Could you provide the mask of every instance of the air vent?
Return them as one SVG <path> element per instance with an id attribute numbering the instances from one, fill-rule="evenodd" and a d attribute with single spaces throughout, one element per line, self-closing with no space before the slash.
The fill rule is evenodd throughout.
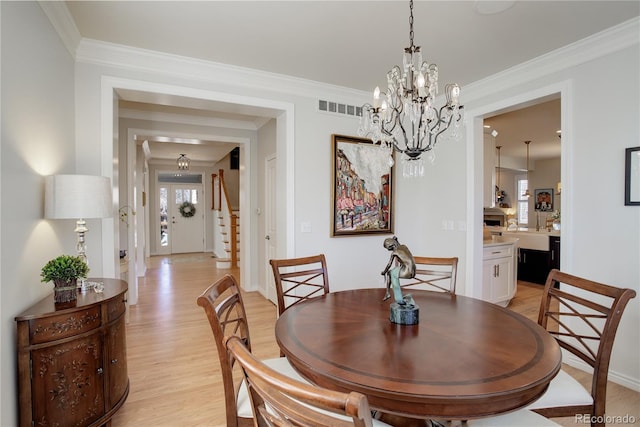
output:
<path id="1" fill-rule="evenodd" d="M 318 100 L 318 110 L 322 112 L 351 116 L 358 117 L 362 116 L 362 106 L 356 106 L 324 100 Z"/>

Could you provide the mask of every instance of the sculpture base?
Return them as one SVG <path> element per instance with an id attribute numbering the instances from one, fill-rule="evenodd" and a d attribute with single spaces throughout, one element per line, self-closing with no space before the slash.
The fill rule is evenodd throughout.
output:
<path id="1" fill-rule="evenodd" d="M 414 325 L 419 323 L 419 307 L 414 303 L 413 298 L 408 294 L 404 299 L 406 303 L 404 305 L 393 302 L 390 306 L 390 321 L 393 323 L 403 325 Z"/>

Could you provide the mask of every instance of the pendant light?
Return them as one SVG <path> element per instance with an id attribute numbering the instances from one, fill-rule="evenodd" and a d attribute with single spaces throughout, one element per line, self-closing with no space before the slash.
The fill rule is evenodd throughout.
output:
<path id="1" fill-rule="evenodd" d="M 501 189 L 500 185 L 501 165 L 500 159 L 501 159 L 500 153 L 501 147 L 502 146 L 496 146 L 498 162 L 496 175 L 496 201 L 499 202 L 501 201 L 502 197 Z"/>
<path id="2" fill-rule="evenodd" d="M 182 170 L 187 171 L 189 170 L 190 159 L 184 154 L 180 154 L 180 155 L 177 159 L 177 166 L 178 170 Z"/>
<path id="3" fill-rule="evenodd" d="M 497 203 L 499 203 L 501 199 L 500 180 L 501 163 L 501 159 L 500 152 L 501 146 L 496 146 L 497 154 L 497 162 L 496 177 L 496 181 L 495 198 Z M 495 129 L 490 133 L 493 137 L 494 141 L 494 146 L 495 144 L 498 133 Z"/>
<path id="4" fill-rule="evenodd" d="M 523 195 L 524 197 L 529 198 L 531 194 L 530 195 L 529 186 L 529 145 L 531 141 L 523 141 L 526 145 L 526 168 L 527 184 L 527 188 Z"/>

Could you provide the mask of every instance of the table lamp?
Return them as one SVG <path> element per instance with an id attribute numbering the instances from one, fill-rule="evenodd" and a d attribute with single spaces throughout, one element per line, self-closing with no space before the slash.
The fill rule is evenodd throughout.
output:
<path id="1" fill-rule="evenodd" d="M 110 179 L 102 176 L 80 175 L 54 175 L 45 177 L 45 219 L 77 219 L 75 231 L 78 235 L 76 250 L 80 258 L 87 262 L 85 239 L 85 234 L 88 230 L 85 219 L 102 218 L 112 217 L 113 211 L 112 192 Z"/>

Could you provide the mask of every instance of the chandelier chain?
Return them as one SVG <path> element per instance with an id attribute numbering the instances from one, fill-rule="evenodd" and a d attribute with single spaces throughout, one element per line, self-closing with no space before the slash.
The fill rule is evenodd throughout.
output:
<path id="1" fill-rule="evenodd" d="M 410 29 L 409 33 L 410 39 L 410 47 L 413 51 L 414 43 L 414 34 L 413 25 L 414 21 L 413 12 L 413 0 L 411 0 L 410 3 L 410 14 L 409 21 Z"/>

